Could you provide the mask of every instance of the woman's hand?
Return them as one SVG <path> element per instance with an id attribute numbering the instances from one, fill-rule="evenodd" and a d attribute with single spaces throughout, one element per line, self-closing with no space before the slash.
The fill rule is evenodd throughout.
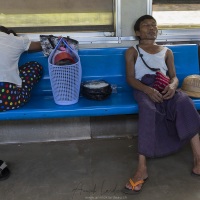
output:
<path id="1" fill-rule="evenodd" d="M 159 103 L 163 102 L 163 96 L 160 92 L 153 88 L 149 87 L 148 91 L 146 93 L 153 102 Z"/>
<path id="2" fill-rule="evenodd" d="M 168 84 L 162 92 L 163 98 L 163 99 L 167 100 L 172 98 L 174 96 L 176 89 L 170 84 L 169 85 Z"/>

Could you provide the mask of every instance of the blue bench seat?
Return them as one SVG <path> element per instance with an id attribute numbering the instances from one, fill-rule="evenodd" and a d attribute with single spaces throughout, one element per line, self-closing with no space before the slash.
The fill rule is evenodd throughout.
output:
<path id="1" fill-rule="evenodd" d="M 109 82 L 114 89 L 110 97 L 102 101 L 88 100 L 80 95 L 79 101 L 76 104 L 63 106 L 55 104 L 52 93 L 49 78 L 47 58 L 43 56 L 43 52 L 36 52 L 32 53 L 26 52 L 20 57 L 19 66 L 29 61 L 36 61 L 42 64 L 44 68 L 44 75 L 41 81 L 35 87 L 32 92 L 31 100 L 24 106 L 18 109 L 0 113 L 0 120 L 36 119 L 53 118 L 78 117 L 85 116 L 102 116 L 109 115 L 132 114 L 138 114 L 138 106 L 133 97 L 133 89 L 126 83 L 125 68 L 125 60 L 124 55 L 127 48 L 121 48 L 106 48 L 84 49 L 79 50 L 82 67 L 82 81 L 91 80 L 105 80 Z M 175 45 L 167 46 L 174 52 L 176 71 L 181 85 L 184 78 L 188 75 L 195 74 L 199 74 L 198 46 L 194 44 L 188 44 L 184 45 Z M 200 109 L 200 99 L 193 99 L 195 105 L 198 111 Z"/>

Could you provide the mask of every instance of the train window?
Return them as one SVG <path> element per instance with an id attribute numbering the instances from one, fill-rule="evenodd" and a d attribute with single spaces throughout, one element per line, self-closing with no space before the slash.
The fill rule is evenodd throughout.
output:
<path id="1" fill-rule="evenodd" d="M 200 1 L 198 0 L 152 0 L 152 10 L 153 10 L 152 14 L 155 18 L 157 21 L 159 29 L 193 29 L 200 28 Z"/>
<path id="2" fill-rule="evenodd" d="M 13 29 L 19 33 L 25 33 L 48 32 L 92 32 L 90 31 L 99 32 L 114 32 L 115 25 L 114 22 L 114 18 L 115 8 L 114 4 L 115 0 L 33 0 L 19 0 L 15 1 L 11 0 L 0 0 L 1 5 L 0 24 L 4 26 L 9 27 Z"/>

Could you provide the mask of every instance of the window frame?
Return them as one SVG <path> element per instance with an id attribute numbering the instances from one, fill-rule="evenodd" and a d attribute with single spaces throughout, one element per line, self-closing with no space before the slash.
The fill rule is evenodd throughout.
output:
<path id="1" fill-rule="evenodd" d="M 200 33 L 199 35 L 200 29 L 164 29 L 159 29 L 158 34 L 158 36 L 156 41 L 161 42 L 172 42 L 177 41 L 175 42 L 182 41 L 180 42 L 196 41 L 200 41 Z M 152 15 L 153 13 L 153 8 L 152 3 L 153 5 L 153 0 L 147 0 L 147 14 Z"/>
<path id="2" fill-rule="evenodd" d="M 121 0 L 113 0 L 114 21 L 114 32 L 105 32 L 101 31 L 101 32 L 96 31 L 92 32 L 69 32 L 65 34 L 66 33 L 60 32 L 45 32 L 44 34 L 48 35 L 49 34 L 57 36 L 61 36 L 66 37 L 68 36 L 79 41 L 79 44 L 87 44 L 110 43 L 121 43 L 121 39 L 120 41 L 121 35 Z M 28 35 L 28 37 L 32 40 L 38 41 L 40 33 L 24 33 L 20 35 Z"/>

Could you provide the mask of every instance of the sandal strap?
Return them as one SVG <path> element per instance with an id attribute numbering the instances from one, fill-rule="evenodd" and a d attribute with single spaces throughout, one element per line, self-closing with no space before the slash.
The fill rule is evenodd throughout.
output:
<path id="1" fill-rule="evenodd" d="M 129 179 L 129 181 L 132 187 L 132 190 L 134 190 L 137 185 L 145 183 L 144 182 L 144 180 L 140 180 L 136 182 L 135 181 L 134 183 L 132 179 Z"/>
<path id="2" fill-rule="evenodd" d="M 0 172 L 4 170 L 7 166 L 5 162 L 3 162 L 0 167 Z"/>

